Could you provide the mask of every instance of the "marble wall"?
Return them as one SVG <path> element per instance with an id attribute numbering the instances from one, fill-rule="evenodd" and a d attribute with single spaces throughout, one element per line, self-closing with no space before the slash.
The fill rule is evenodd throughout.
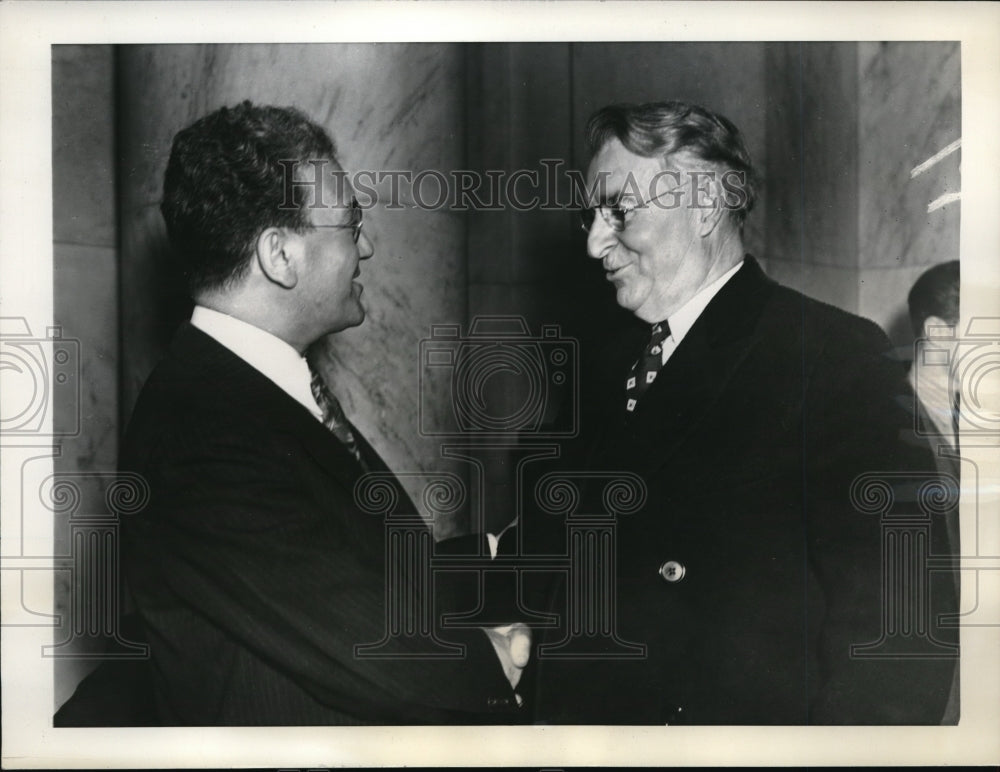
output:
<path id="1" fill-rule="evenodd" d="M 470 168 L 484 175 L 489 170 L 501 171 L 509 180 L 519 169 L 538 174 L 541 183 L 545 174 L 544 159 L 567 163 L 572 149 L 571 96 L 566 87 L 570 71 L 570 43 L 545 44 L 491 44 L 469 47 L 466 54 L 466 111 L 468 123 L 468 160 Z M 469 314 L 522 314 L 532 326 L 564 316 L 554 305 L 565 300 L 565 295 L 552 296 L 551 285 L 556 282 L 575 228 L 575 213 L 538 207 L 522 210 L 507 205 L 501 210 L 469 213 Z M 526 183 L 513 192 L 527 202 L 538 189 Z"/>
<path id="2" fill-rule="evenodd" d="M 566 87 L 570 71 L 570 43 L 472 45 L 466 49 L 466 106 L 469 168 L 481 174 L 498 173 L 510 181 L 519 171 L 538 175 L 538 185 L 527 178 L 507 195 L 529 203 L 534 195 L 543 201 L 551 191 L 555 204 L 569 193 L 557 187 L 571 150 L 571 95 Z M 508 200 L 497 211 L 472 211 L 468 216 L 468 321 L 500 316 L 521 318 L 530 336 L 539 336 L 542 325 L 559 325 L 563 337 L 569 334 L 570 308 L 578 299 L 564 279 L 576 275 L 565 268 L 576 256 L 575 213 L 555 206 L 518 207 Z M 470 451 L 482 469 L 489 505 L 484 512 L 485 527 L 497 530 L 509 523 L 519 493 L 515 476 L 519 451 L 512 447 L 482 447 Z M 483 393 L 493 416 L 516 415 L 528 398 L 516 379 L 493 378 Z M 545 184 L 546 160 L 563 163 L 551 189 Z M 542 397 L 553 411 L 558 409 L 558 399 L 551 393 Z"/>
<path id="3" fill-rule="evenodd" d="M 960 138 L 961 97 L 959 44 L 944 42 L 895 42 L 887 43 L 777 43 L 767 46 L 769 201 L 767 229 L 768 269 L 776 278 L 814 296 L 877 321 L 897 345 L 906 346 L 913 340 L 906 318 L 906 295 L 914 280 L 930 265 L 958 258 L 960 203 L 942 197 L 960 191 L 959 152 L 953 152 L 914 177 L 912 171 Z"/>
<path id="4" fill-rule="evenodd" d="M 79 411 L 80 434 L 60 439 L 61 449 L 53 461 L 55 473 L 107 473 L 116 470 L 118 443 L 118 337 L 117 232 L 115 197 L 113 50 L 110 46 L 80 46 L 56 45 L 52 47 L 52 83 L 54 319 L 65 338 L 79 340 L 80 364 L 80 403 L 55 404 L 56 412 Z M 55 659 L 55 698 L 57 706 L 71 694 L 77 680 L 93 667 L 87 660 Z M 73 618 L 70 603 L 72 574 L 67 571 L 56 571 L 55 610 L 63 624 L 54 634 L 56 642 L 68 639 Z M 104 512 L 104 486 L 95 479 L 75 477 L 81 496 L 78 510 L 84 513 Z M 68 514 L 54 515 L 56 552 L 70 554 Z M 57 417 L 57 424 L 70 423 Z"/>
<path id="5" fill-rule="evenodd" d="M 857 81 L 854 66 L 856 45 L 848 43 L 779 43 L 766 45 L 767 129 L 767 151 L 770 162 L 765 187 L 768 203 L 766 231 L 767 270 L 774 278 L 811 296 L 852 311 L 857 311 L 858 286 L 857 273 Z"/>
<path id="6" fill-rule="evenodd" d="M 174 133 L 215 108 L 243 100 L 299 107 L 328 129 L 338 147 L 338 158 L 347 171 L 446 170 L 461 168 L 464 160 L 463 51 L 459 44 L 355 44 L 343 45 L 123 46 L 119 64 L 121 125 L 123 322 L 128 333 L 123 339 L 124 401 L 126 410 L 169 337 L 169 331 L 188 311 L 173 287 L 164 293 L 164 277 L 169 274 L 158 207 L 163 170 Z M 427 471 L 455 466 L 441 460 L 437 441 L 419 435 L 417 423 L 419 401 L 446 402 L 448 394 L 419 394 L 419 341 L 430 334 L 431 324 L 464 322 L 467 315 L 466 227 L 462 217 L 446 209 L 386 208 L 384 201 L 365 215 L 365 231 L 374 244 L 375 256 L 364 265 L 367 319 L 363 326 L 333 336 L 326 342 L 328 378 L 347 412 L 395 471 Z M 464 525 L 447 521 L 438 525 L 439 536 Z M 378 189 L 380 196 L 388 193 L 388 181 Z"/>
<path id="7" fill-rule="evenodd" d="M 913 282 L 924 270 L 935 264 L 959 258 L 960 202 L 947 196 L 960 192 L 960 150 L 952 151 L 921 171 L 921 165 L 961 139 L 960 44 L 945 42 L 894 43 L 867 43 L 858 43 L 857 69 L 859 86 L 858 113 L 858 166 L 860 179 L 858 213 L 859 312 L 883 325 L 897 343 L 904 344 L 911 339 L 904 298 Z"/>

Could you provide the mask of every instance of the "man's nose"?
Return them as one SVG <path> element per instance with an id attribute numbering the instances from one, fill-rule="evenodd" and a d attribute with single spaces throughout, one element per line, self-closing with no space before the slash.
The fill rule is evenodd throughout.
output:
<path id="1" fill-rule="evenodd" d="M 603 216 L 598 213 L 593 222 L 588 232 L 587 243 L 587 250 L 589 255 L 593 258 L 599 259 L 603 258 L 616 242 L 617 238 L 616 233 L 605 220 Z"/>
<path id="2" fill-rule="evenodd" d="M 374 248 L 366 233 L 363 231 L 359 234 L 358 247 L 360 259 L 364 260 L 373 256 L 374 252 Z"/>

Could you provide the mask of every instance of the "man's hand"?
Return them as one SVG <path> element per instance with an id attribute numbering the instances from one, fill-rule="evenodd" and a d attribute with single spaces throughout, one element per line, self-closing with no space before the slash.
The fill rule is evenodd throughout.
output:
<path id="1" fill-rule="evenodd" d="M 490 640 L 495 650 L 508 680 L 512 688 L 516 687 L 529 660 L 531 649 L 531 629 L 522 623 L 515 623 L 510 625 L 488 628 L 481 628 Z"/>
<path id="2" fill-rule="evenodd" d="M 529 660 L 531 649 L 531 629 L 522 623 L 515 623 L 508 625 L 481 628 L 491 642 L 498 657 L 512 689 L 516 687 Z M 516 526 L 518 519 L 514 518 L 499 534 L 487 533 L 486 536 L 492 560 L 497 557 L 500 538 L 511 528 Z"/>

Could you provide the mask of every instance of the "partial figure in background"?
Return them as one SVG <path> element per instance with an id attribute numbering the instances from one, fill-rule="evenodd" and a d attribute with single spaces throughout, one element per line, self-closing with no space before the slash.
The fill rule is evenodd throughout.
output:
<path id="1" fill-rule="evenodd" d="M 939 439 L 955 450 L 958 446 L 957 420 L 959 393 L 952 368 L 938 365 L 928 367 L 921 364 L 923 360 L 944 357 L 950 360 L 958 337 L 957 327 L 960 319 L 960 261 L 950 261 L 932 267 L 923 273 L 912 286 L 908 296 L 909 317 L 915 340 L 914 363 L 909 372 L 909 379 L 925 415 L 923 416 Z"/>
<path id="2" fill-rule="evenodd" d="M 619 304 L 647 324 L 633 340 L 613 340 L 603 361 L 593 446 L 586 469 L 593 473 L 627 472 L 644 479 L 647 494 L 643 508 L 616 521 L 616 597 L 609 604 L 620 640 L 645 648 L 643 657 L 559 658 L 563 629 L 546 634 L 537 662 L 537 720 L 549 723 L 646 724 L 938 724 L 944 716 L 958 654 L 953 631 L 907 631 L 907 641 L 892 637 L 884 621 L 901 612 L 886 583 L 885 524 L 880 514 L 858 510 L 852 486 L 869 479 L 901 507 L 917 508 L 912 489 L 939 479 L 927 443 L 913 436 L 912 418 L 899 402 L 911 393 L 883 331 L 875 324 L 775 283 L 743 248 L 743 226 L 757 195 L 755 171 L 740 132 L 729 120 L 709 110 L 680 102 L 606 106 L 589 119 L 588 136 L 592 157 L 587 176 L 589 206 L 582 212 L 589 256 L 601 263 Z M 954 586 L 949 575 L 916 601 L 931 621 L 958 608 Z M 930 526 L 930 555 L 948 551 L 946 529 Z M 888 637 L 909 647 L 900 655 L 878 648 Z M 558 612 L 567 604 L 556 588 L 549 609 Z M 582 512 L 602 511 L 596 498 L 580 506 Z"/>
<path id="3" fill-rule="evenodd" d="M 960 395 L 953 361 L 959 336 L 960 306 L 960 263 L 956 260 L 939 264 L 925 271 L 912 286 L 907 298 L 910 322 L 914 337 L 914 357 L 908 376 L 916 397 L 914 404 L 915 424 L 920 434 L 928 437 L 940 472 L 959 485 L 961 478 L 959 436 Z M 946 516 L 951 554 L 957 558 L 960 554 L 960 522 L 956 496 L 956 506 Z M 956 724 L 959 718 L 959 670 L 956 669 L 950 698 L 943 723 Z"/>

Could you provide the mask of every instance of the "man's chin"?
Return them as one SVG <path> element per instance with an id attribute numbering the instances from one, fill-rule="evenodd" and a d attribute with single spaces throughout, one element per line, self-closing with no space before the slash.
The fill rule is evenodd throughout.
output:
<path id="1" fill-rule="evenodd" d="M 323 335 L 332 335 L 359 326 L 365 321 L 366 315 L 364 308 L 358 304 L 356 311 L 350 318 L 340 320 L 329 328 Z"/>
<path id="2" fill-rule="evenodd" d="M 616 301 L 618 305 L 624 309 L 633 313 L 637 313 L 641 305 L 632 293 L 624 286 L 620 285 L 616 287 Z"/>
<path id="3" fill-rule="evenodd" d="M 366 313 L 364 309 L 359 306 L 359 308 L 356 314 L 352 319 L 344 328 L 350 328 L 357 327 L 363 324 L 366 318 Z"/>

